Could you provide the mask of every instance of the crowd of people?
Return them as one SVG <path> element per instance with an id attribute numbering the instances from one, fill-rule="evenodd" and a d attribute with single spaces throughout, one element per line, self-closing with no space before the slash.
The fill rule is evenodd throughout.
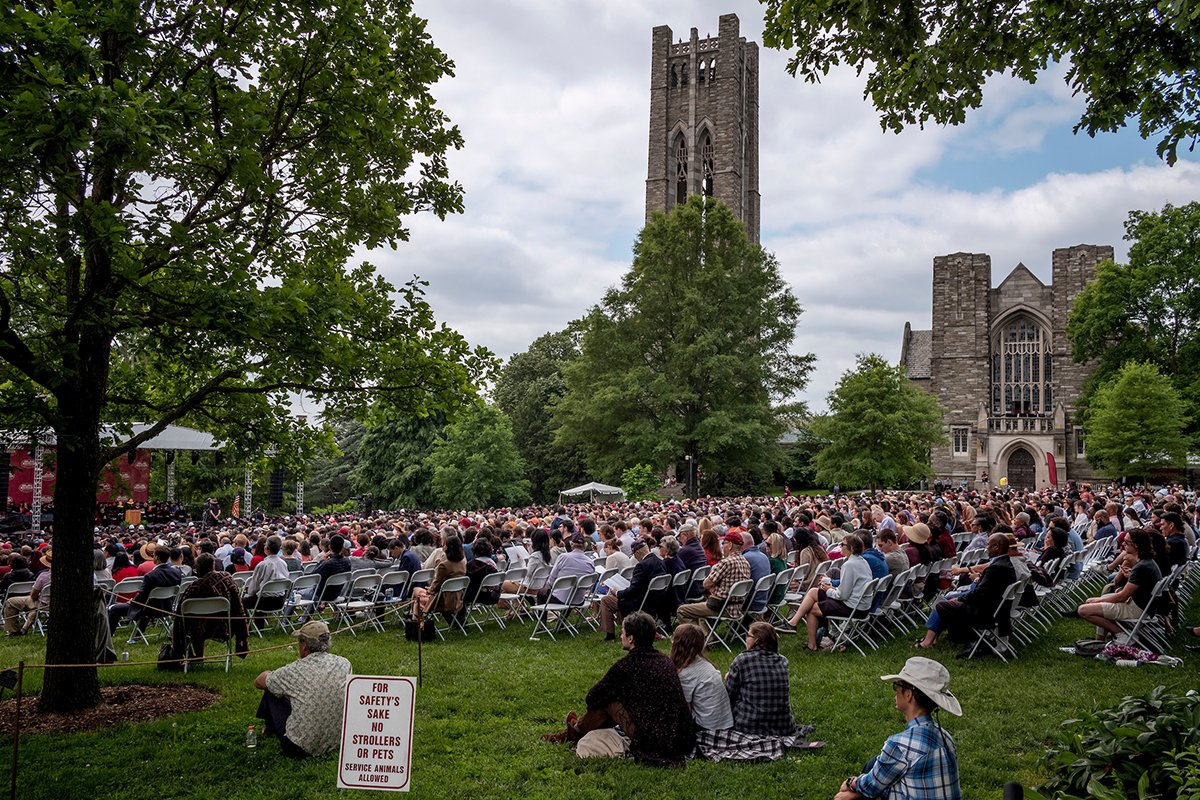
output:
<path id="1" fill-rule="evenodd" d="M 957 555 L 957 541 L 986 554 L 973 565 L 933 572 L 909 590 L 934 601 L 918 649 L 935 648 L 943 636 L 960 640 L 976 624 L 993 616 L 1003 591 L 1016 580 L 1044 573 L 1044 564 L 1113 537 L 1110 589 L 1080 605 L 1077 612 L 1103 635 L 1119 635 L 1117 623 L 1141 612 L 1156 581 L 1192 553 L 1199 520 L 1194 494 L 1177 485 L 1154 491 L 1084 486 L 1073 492 L 945 492 L 564 505 L 470 511 L 411 511 L 270 518 L 257 524 L 225 518 L 210 510 L 202 521 L 96 526 L 96 579 L 143 578 L 140 594 L 112 603 L 108 623 L 144 625 L 156 612 L 148 590 L 196 577 L 186 590 L 200 596 L 227 596 L 240 618 L 250 609 L 277 610 L 287 598 L 259 596 L 264 585 L 296 575 L 314 560 L 319 581 L 303 600 L 319 603 L 334 599 L 325 588 L 330 576 L 363 568 L 434 571 L 430 583 L 413 588 L 412 600 L 424 612 L 462 615 L 466 598 L 504 605 L 527 589 L 527 602 L 547 600 L 558 578 L 591 575 L 598 569 L 633 570 L 627 582 L 606 587 L 594 609 L 602 635 L 629 651 L 588 694 L 584 714 L 569 714 L 565 728 L 548 738 L 574 742 L 580 755 L 627 755 L 649 764 L 676 764 L 695 754 L 717 759 L 776 758 L 789 748 L 819 747 L 790 713 L 787 658 L 780 652 L 780 636 L 805 630 L 807 650 L 828 646 L 824 618 L 867 613 L 873 599 L 860 591 L 870 580 Z M 954 788 L 921 797 L 958 797 L 952 739 L 929 716 L 938 707 L 957 713 L 943 666 L 917 656 L 895 677 L 897 705 L 910 724 L 870 767 L 842 786 L 840 797 L 873 796 L 906 779 L 901 761 L 919 751 L 937 764 L 922 781 Z M 24 531 L 0 545 L 0 594 L 13 581 L 42 580 L 53 564 L 53 538 Z M 708 620 L 716 613 L 745 620 L 745 647 L 723 677 L 704 655 Z M 5 627 L 11 636 L 24 634 L 41 606 L 36 593 L 4 604 Z M 795 565 L 807 566 L 803 580 L 736 598 L 730 591 L 739 581 L 759 581 Z M 327 634 L 303 625 L 302 660 L 327 652 Z M 517 562 L 527 571 L 485 594 L 477 592 L 485 577 Z M 762 611 L 778 605 L 788 590 L 799 598 L 786 621 L 770 625 Z M 286 728 L 286 709 L 266 696 L 261 712 L 276 728 Z M 695 585 L 659 579 L 699 567 L 711 568 Z M 296 751 L 315 755 L 325 741 L 297 732 Z M 296 683 L 260 676 L 260 688 L 276 697 Z M 470 579 L 465 592 L 439 592 L 442 582 L 462 575 Z M 653 647 L 662 630 L 672 635 L 669 657 Z M 550 568 L 549 579 L 532 586 L 538 568 Z M 230 574 L 251 572 L 244 586 L 235 586 Z M 840 567 L 826 572 L 815 567 L 834 558 Z M 173 657 L 192 657 L 179 641 Z M 239 650 L 244 650 L 246 629 L 238 629 Z M 339 661 L 320 673 L 341 671 Z"/>

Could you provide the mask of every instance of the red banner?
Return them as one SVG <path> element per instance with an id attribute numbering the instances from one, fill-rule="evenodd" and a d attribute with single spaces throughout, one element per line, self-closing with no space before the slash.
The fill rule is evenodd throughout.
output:
<path id="1" fill-rule="evenodd" d="M 106 466 L 102 473 L 97 489 L 97 499 L 101 502 L 131 499 L 138 504 L 148 503 L 151 459 L 150 450 L 138 450 L 132 464 L 123 456 Z M 10 471 L 7 492 L 9 504 L 30 505 L 33 499 L 34 459 L 33 453 L 27 449 L 20 449 L 10 454 Z M 43 465 L 42 490 L 43 503 L 48 504 L 52 501 L 55 481 L 54 448 L 45 448 L 46 460 Z"/>
<path id="2" fill-rule="evenodd" d="M 1045 454 L 1048 471 L 1049 482 L 1052 487 L 1057 487 L 1058 483 L 1057 476 L 1056 463 L 1054 457 L 1050 452 L 1046 452 Z"/>

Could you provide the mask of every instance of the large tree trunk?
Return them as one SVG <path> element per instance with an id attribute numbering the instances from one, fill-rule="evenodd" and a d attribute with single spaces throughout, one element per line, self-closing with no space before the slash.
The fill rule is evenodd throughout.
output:
<path id="1" fill-rule="evenodd" d="M 63 712 L 95 707 L 100 701 L 100 689 L 95 660 L 95 620 L 93 592 L 94 525 L 100 448 L 99 436 L 100 410 L 95 385 L 89 389 L 82 387 L 66 407 L 60 406 L 61 417 L 57 429 L 57 478 L 54 495 L 55 519 L 51 597 L 51 617 L 47 640 L 46 664 L 77 664 L 86 666 L 66 668 L 47 668 L 40 703 L 43 710 Z M 103 371 L 107 371 L 107 347 L 104 351 Z"/>

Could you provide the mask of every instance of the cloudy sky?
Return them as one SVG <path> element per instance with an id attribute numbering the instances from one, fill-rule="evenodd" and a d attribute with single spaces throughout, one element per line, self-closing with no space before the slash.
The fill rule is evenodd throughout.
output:
<path id="1" fill-rule="evenodd" d="M 1200 164 L 1186 161 L 1168 169 L 1155 158 L 1154 146 L 1129 131 L 1095 140 L 1070 134 L 1081 108 L 1057 72 L 1031 87 L 1001 78 L 988 85 L 983 106 L 963 127 L 883 133 L 853 71 L 834 72 L 818 86 L 788 76 L 785 53 L 760 49 L 762 244 L 775 255 L 804 308 L 794 348 L 819 357 L 805 398 L 816 411 L 858 352 L 877 352 L 896 362 L 905 320 L 920 328 L 930 327 L 932 258 L 961 250 L 991 254 L 994 286 L 1020 261 L 1048 282 L 1052 249 L 1081 243 L 1112 244 L 1124 259 L 1123 222 L 1128 211 L 1188 202 L 1200 196 Z M 411 242 L 368 256 L 396 283 L 417 274 L 431 282 L 428 296 L 439 318 L 503 358 L 524 350 L 534 338 L 581 316 L 628 269 L 633 241 L 644 222 L 651 28 L 669 24 L 676 38 L 715 33 L 720 13 L 738 13 L 745 37 L 761 43 L 762 5 L 747 0 L 647 2 L 621 0 L 416 0 L 434 40 L 456 62 L 456 75 L 434 88 L 440 104 L 462 131 L 467 146 L 450 157 L 451 175 L 465 187 L 465 213 L 442 222 L 430 216 L 413 219 Z"/>

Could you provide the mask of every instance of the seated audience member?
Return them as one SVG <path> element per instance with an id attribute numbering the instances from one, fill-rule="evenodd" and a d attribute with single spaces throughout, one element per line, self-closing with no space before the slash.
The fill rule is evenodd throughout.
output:
<path id="1" fill-rule="evenodd" d="M 203 552 L 196 560 L 195 569 L 196 580 L 187 587 L 180 596 L 180 608 L 186 599 L 222 597 L 229 601 L 231 627 L 222 619 L 210 619 L 194 616 L 176 622 L 172 627 L 171 660 L 190 659 L 204 659 L 205 641 L 233 639 L 236 653 L 244 658 L 248 650 L 248 627 L 246 610 L 240 595 L 240 589 L 227 572 L 216 570 L 214 556 Z"/>
<path id="2" fill-rule="evenodd" d="M 864 537 L 847 533 L 843 545 L 847 553 L 838 582 L 825 579 L 821 586 L 809 590 L 790 619 L 776 628 L 777 632 L 794 634 L 800 621 L 804 620 L 807 626 L 807 648 L 811 651 L 818 650 L 817 631 L 822 617 L 827 616 L 841 617 L 866 614 L 874 598 L 863 594 L 866 585 L 872 580 L 870 567 L 862 555 L 864 548 Z"/>
<path id="3" fill-rule="evenodd" d="M 428 587 L 420 587 L 413 590 L 413 598 L 418 603 L 422 613 L 439 612 L 448 615 L 456 615 L 464 605 L 464 591 L 441 593 L 437 608 L 432 607 L 444 582 L 449 579 L 466 576 L 466 561 L 461 539 L 457 536 L 449 536 L 444 543 L 444 558 L 439 561 L 432 581 Z"/>
<path id="4" fill-rule="evenodd" d="M 18 636 L 26 634 L 36 621 L 38 611 L 49 607 L 49 588 L 51 584 L 53 553 L 51 549 L 47 549 L 41 553 L 41 561 L 45 568 L 36 574 L 29 594 L 10 597 L 5 600 L 3 610 L 4 628 L 8 636 Z M 31 572 L 26 568 L 24 572 Z M 24 619 L 18 622 L 23 615 Z"/>
<path id="5" fill-rule="evenodd" d="M 490 539 L 485 536 L 478 536 L 473 543 L 474 559 L 466 564 L 466 574 L 469 580 L 466 592 L 466 598 L 475 602 L 486 605 L 494 605 L 499 601 L 500 587 L 496 586 L 488 590 L 481 590 L 480 586 L 486 576 L 498 572 L 498 567 L 493 557 L 493 547 Z"/>
<path id="6" fill-rule="evenodd" d="M 962 800 L 955 743 L 932 715 L 939 707 L 958 717 L 962 715 L 961 705 L 949 689 L 950 674 L 940 663 L 926 658 L 914 657 L 909 659 L 899 674 L 881 676 L 882 680 L 893 682 L 896 707 L 908 721 L 903 731 L 888 738 L 880 754 L 867 763 L 862 773 L 843 782 L 834 800 L 855 800 L 859 798 L 892 798 L 908 800 Z"/>
<path id="7" fill-rule="evenodd" d="M 937 603 L 926 624 L 927 630 L 925 637 L 914 645 L 922 649 L 932 648 L 943 631 L 949 631 L 952 639 L 965 643 L 972 626 L 989 626 L 994 619 L 1004 591 L 1018 579 L 1009 552 L 1010 539 L 1007 534 L 995 533 L 989 538 L 987 553 L 990 560 L 972 589 L 958 597 L 944 600 Z"/>
<path id="8" fill-rule="evenodd" d="M 605 568 L 620 570 L 632 565 L 634 561 L 630 556 L 621 551 L 621 542 L 614 537 L 604 541 L 603 546 L 605 559 Z"/>
<path id="9" fill-rule="evenodd" d="M 642 764 L 657 766 L 682 766 L 695 747 L 694 726 L 676 668 L 669 658 L 654 648 L 656 626 L 652 617 L 642 611 L 625 617 L 622 627 L 622 646 L 628 651 L 586 695 L 587 712 L 581 717 L 573 711 L 566 716 L 566 730 L 544 736 L 547 741 L 575 743 L 578 757 L 618 757 L 629 755 Z"/>
<path id="10" fill-rule="evenodd" d="M 319 756 L 337 748 L 340 741 L 344 711 L 345 685 L 351 674 L 350 661 L 328 652 L 331 638 L 327 623 L 320 621 L 309 621 L 292 634 L 297 638 L 300 658 L 274 671 L 264 671 L 255 679 L 254 686 L 264 692 L 256 715 L 265 721 L 264 732 L 278 737 L 282 752 L 292 758 Z"/>
<path id="11" fill-rule="evenodd" d="M 658 597 L 646 597 L 649 585 L 653 578 L 667 573 L 659 556 L 653 552 L 645 539 L 638 538 L 631 547 L 636 563 L 628 588 L 615 592 L 610 592 L 602 597 L 599 606 L 600 626 L 605 635 L 605 641 L 615 640 L 615 627 L 623 616 L 642 608 L 661 620 L 664 613 L 669 617 L 673 603 L 667 603 L 670 589 L 657 592 Z"/>
<path id="12" fill-rule="evenodd" d="M 678 619 L 681 622 L 698 622 L 720 612 L 730 594 L 732 587 L 738 582 L 750 579 L 750 565 L 742 554 L 743 539 L 741 533 L 731 532 L 726 535 L 721 542 L 723 557 L 712 569 L 704 581 L 704 587 L 708 594 L 707 599 L 702 602 L 680 605 L 677 611 Z M 730 617 L 741 616 L 744 600 L 730 600 L 726 615 Z"/>
<path id="13" fill-rule="evenodd" d="M 564 539 L 564 551 L 554 561 L 547 583 L 538 593 L 539 602 L 546 602 L 549 598 L 556 580 L 565 577 L 581 578 L 596 575 L 593 558 L 588 554 L 588 542 L 582 533 L 576 531 Z M 588 590 L 588 586 L 582 586 L 572 591 L 561 591 L 553 597 L 556 602 L 571 604 L 576 601 L 581 602 Z"/>
<path id="14" fill-rule="evenodd" d="M 1121 575 L 1124 579 L 1116 591 L 1088 599 L 1076 609 L 1079 617 L 1095 625 L 1099 636 L 1121 634 L 1121 628 L 1116 622 L 1137 620 L 1151 600 L 1155 585 L 1162 577 L 1161 571 L 1153 556 L 1150 534 L 1144 529 L 1139 528 L 1125 532 L 1124 551 L 1136 560 L 1132 567 L 1123 566 Z"/>
<path id="15" fill-rule="evenodd" d="M 733 727 L 733 719 L 728 693 L 720 673 L 708 659 L 705 650 L 707 634 L 698 626 L 690 623 L 684 623 L 676 627 L 672 637 L 670 657 L 678 670 L 685 700 L 688 704 L 697 727 L 703 730 L 725 730 Z"/>
<path id="16" fill-rule="evenodd" d="M 109 629 L 115 631 L 120 620 L 127 616 L 130 620 L 135 621 L 139 630 L 144 630 L 149 621 L 168 612 L 173 604 L 173 599 L 159 599 L 150 604 L 149 595 L 153 589 L 161 587 L 179 586 L 183 580 L 179 570 L 170 565 L 170 551 L 167 546 L 155 547 L 153 554 L 156 562 L 154 569 L 144 575 L 141 589 L 130 603 L 117 603 L 109 607 Z"/>

